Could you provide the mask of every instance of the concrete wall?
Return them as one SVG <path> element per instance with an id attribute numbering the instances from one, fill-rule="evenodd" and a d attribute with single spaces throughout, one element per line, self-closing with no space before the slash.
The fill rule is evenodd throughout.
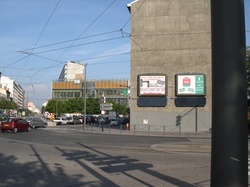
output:
<path id="1" fill-rule="evenodd" d="M 148 124 L 157 126 L 165 124 L 169 130 L 176 129 L 176 117 L 181 115 L 181 127 L 183 131 L 205 131 L 211 129 L 211 39 L 210 16 L 210 0 L 148 0 L 146 1 L 140 0 L 132 4 L 131 9 L 131 79 L 130 107 L 131 109 L 131 125 L 145 125 L 146 120 Z M 175 74 L 188 72 L 204 73 L 206 76 L 206 103 L 205 107 L 194 108 L 190 107 L 176 107 L 174 101 L 176 97 L 175 92 Z M 144 73 L 165 73 L 168 77 L 167 95 L 168 101 L 166 107 L 137 107 L 137 101 L 138 97 L 137 92 L 137 75 Z"/>

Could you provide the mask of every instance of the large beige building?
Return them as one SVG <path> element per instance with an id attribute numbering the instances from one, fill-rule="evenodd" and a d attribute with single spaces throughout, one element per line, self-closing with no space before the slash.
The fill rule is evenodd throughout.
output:
<path id="1" fill-rule="evenodd" d="M 186 1 L 182 0 L 137 0 L 128 5 L 131 16 L 131 76 L 130 80 L 131 88 L 130 105 L 131 117 L 130 121 L 132 125 L 140 125 L 151 126 L 151 130 L 155 129 L 160 130 L 164 128 L 168 131 L 208 131 L 211 127 L 211 44 L 210 11 L 210 0 L 190 0 Z M 185 74 L 187 79 L 193 77 L 188 75 L 204 75 L 204 95 L 195 95 L 190 94 L 185 97 L 181 95 L 177 95 L 178 91 L 177 86 L 179 84 L 175 74 Z M 165 89 L 161 92 L 156 92 L 157 89 L 151 89 L 151 92 L 142 92 L 143 84 L 149 86 L 146 81 L 142 82 L 145 77 L 149 76 L 153 79 L 160 76 L 156 83 Z M 194 104 L 201 101 L 204 106 L 196 107 Z M 185 86 L 190 86 L 190 82 L 183 84 Z M 184 106 L 187 102 L 191 106 Z M 176 105 L 179 101 L 182 105 Z M 166 75 L 165 80 L 161 79 Z"/>
<path id="2" fill-rule="evenodd" d="M 58 80 L 52 81 L 52 99 L 61 100 L 63 101 L 77 97 L 84 98 L 85 88 L 84 89 L 85 84 L 84 75 L 85 71 L 84 70 L 85 66 L 81 63 L 68 61 L 65 64 L 59 76 Z M 128 106 L 129 106 L 128 95 L 129 82 L 128 79 L 99 79 L 87 80 L 86 78 L 86 94 L 87 98 L 89 97 L 101 99 L 105 97 L 105 101 L 108 103 L 110 102 L 114 102 Z"/>

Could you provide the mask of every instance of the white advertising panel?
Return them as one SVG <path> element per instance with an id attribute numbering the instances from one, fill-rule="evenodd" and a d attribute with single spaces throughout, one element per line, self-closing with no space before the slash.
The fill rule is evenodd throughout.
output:
<path id="1" fill-rule="evenodd" d="M 163 96 L 167 95 L 166 90 L 167 86 L 166 85 L 166 75 L 162 74 L 146 74 L 142 75 L 139 75 L 138 78 L 138 95 L 141 96 Z"/>

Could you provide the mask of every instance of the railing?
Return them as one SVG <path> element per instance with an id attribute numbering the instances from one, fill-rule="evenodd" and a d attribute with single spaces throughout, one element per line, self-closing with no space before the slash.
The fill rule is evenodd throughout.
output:
<path id="1" fill-rule="evenodd" d="M 168 126 L 164 125 L 160 126 L 148 125 L 134 125 L 122 124 L 117 126 L 112 126 L 108 124 L 96 124 L 92 123 L 94 124 L 86 124 L 86 129 L 85 127 L 84 131 L 96 133 L 116 134 L 133 135 L 144 135 L 148 136 L 152 135 L 163 136 L 168 136 L 172 135 L 177 136 L 182 136 L 181 127 L 182 126 L 172 127 L 172 128 Z M 197 133 L 195 132 L 194 132 L 195 134 Z"/>

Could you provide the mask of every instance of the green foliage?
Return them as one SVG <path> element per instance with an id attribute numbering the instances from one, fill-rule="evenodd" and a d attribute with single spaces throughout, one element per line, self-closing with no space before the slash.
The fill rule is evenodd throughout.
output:
<path id="1" fill-rule="evenodd" d="M 59 115 L 63 113 L 83 113 L 84 106 L 84 102 L 82 98 L 75 98 L 64 101 L 49 100 L 46 107 L 45 106 L 45 111 Z M 91 98 L 87 98 L 86 103 L 86 114 L 100 114 L 100 102 L 98 98 L 93 98 L 89 97 Z M 128 110 L 125 105 L 118 104 L 114 102 L 113 103 L 113 111 L 118 111 L 120 115 L 121 114 L 128 114 Z"/>
<path id="2" fill-rule="evenodd" d="M 4 98 L 0 98 L 0 108 L 5 109 L 17 109 L 18 107 L 18 106 L 15 102 L 8 100 Z"/>
<path id="3" fill-rule="evenodd" d="M 49 100 L 46 107 L 45 106 L 45 111 L 47 111 L 51 113 L 56 113 L 54 114 L 59 115 L 63 113 L 82 113 L 83 109 L 83 100 L 80 98 L 74 98 L 66 101 L 62 101 L 53 99 L 54 100 Z"/>
<path id="4" fill-rule="evenodd" d="M 99 99 L 95 98 L 88 98 L 86 104 L 86 109 L 87 107 L 86 112 L 88 114 L 99 114 L 100 112 L 100 106 Z"/>
<path id="5" fill-rule="evenodd" d="M 47 111 L 51 113 L 56 113 L 56 100 L 49 100 L 45 108 L 45 111 Z"/>
<path id="6" fill-rule="evenodd" d="M 75 99 L 70 99 L 66 101 L 65 102 L 64 106 L 68 114 L 69 113 L 82 113 L 83 109 L 83 99 L 81 98 L 73 98 Z"/>
<path id="7" fill-rule="evenodd" d="M 128 108 L 124 105 L 118 104 L 114 102 L 112 102 L 113 106 L 113 110 L 111 111 L 115 111 L 120 112 L 118 113 L 124 115 L 129 113 Z"/>

